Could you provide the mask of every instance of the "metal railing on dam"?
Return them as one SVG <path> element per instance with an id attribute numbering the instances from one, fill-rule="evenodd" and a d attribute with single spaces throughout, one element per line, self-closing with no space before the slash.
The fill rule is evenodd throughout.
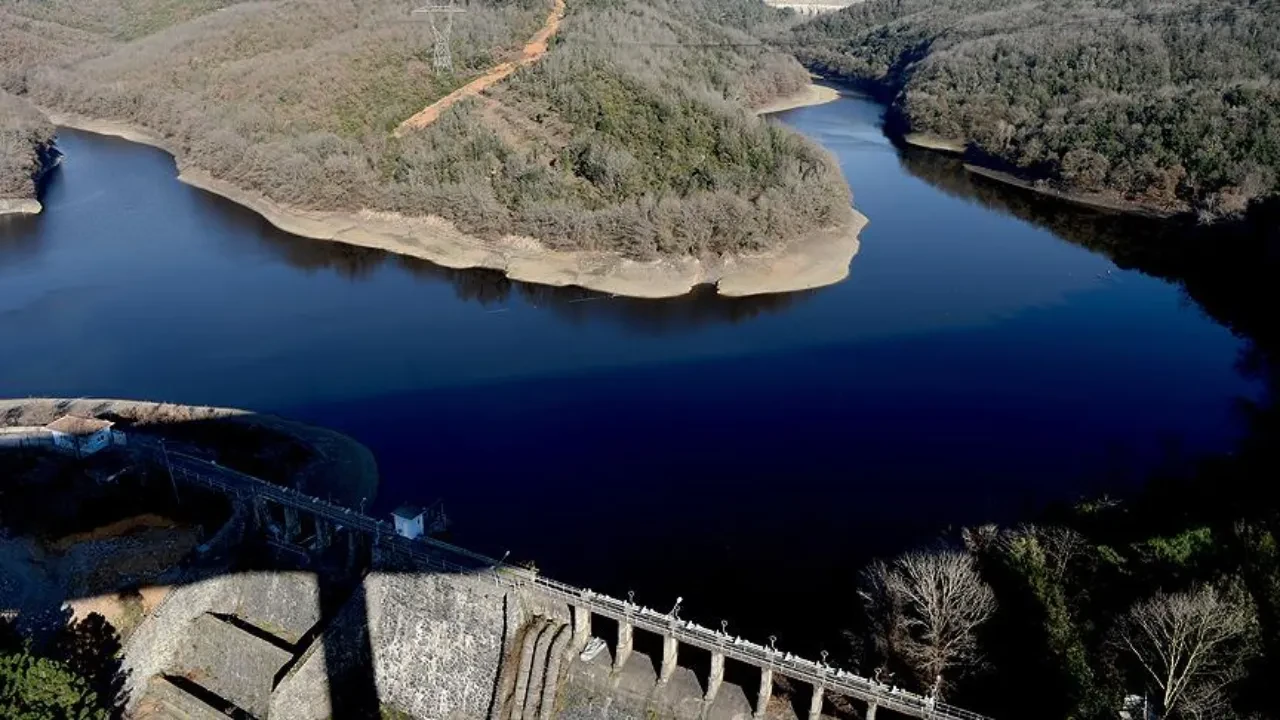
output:
<path id="1" fill-rule="evenodd" d="M 824 663 L 815 662 L 715 630 L 591 590 L 579 588 L 427 536 L 411 539 L 396 533 L 392 524 L 286 487 L 279 486 L 196 457 L 143 443 L 168 469 L 175 482 L 181 481 L 259 502 L 269 502 L 332 524 L 336 529 L 356 532 L 373 538 L 374 546 L 412 559 L 415 564 L 445 572 L 484 575 L 513 588 L 536 591 L 576 609 L 609 618 L 628 628 L 635 627 L 777 674 L 810 684 L 818 691 L 848 696 L 887 710 L 927 720 L 990 720 L 984 716 L 939 702 L 931 698 L 900 690 Z"/>

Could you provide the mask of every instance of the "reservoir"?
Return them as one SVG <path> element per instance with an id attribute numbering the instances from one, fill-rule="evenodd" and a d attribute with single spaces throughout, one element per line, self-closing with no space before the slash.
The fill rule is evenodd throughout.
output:
<path id="1" fill-rule="evenodd" d="M 642 301 L 510 282 L 495 272 L 454 271 L 374 251 L 288 236 L 236 205 L 176 182 L 173 158 L 155 149 L 72 131 L 59 134 L 66 161 L 48 183 L 39 217 L 0 220 L 0 396 L 106 396 L 230 406 L 276 413 L 346 431 L 375 450 L 384 479 L 374 510 L 443 499 L 461 545 L 531 563 L 555 577 L 667 610 L 681 595 L 685 617 L 761 640 L 777 634 L 779 648 L 840 652 L 839 630 L 855 610 L 854 580 L 868 558 L 932 541 L 965 524 L 1026 519 L 1048 505 L 1133 488 L 1154 470 L 1231 447 L 1243 431 L 1238 404 L 1265 391 L 1246 367 L 1248 331 L 1206 307 L 1172 265 L 1150 260 L 1124 243 L 1149 243 L 1147 226 L 975 182 L 951 159 L 895 147 L 880 131 L 882 107 L 856 96 L 790 112 L 777 117 L 825 146 L 839 159 L 859 210 L 870 218 L 848 280 L 831 288 L 791 295 L 727 301 L 709 290 L 674 300 Z"/>

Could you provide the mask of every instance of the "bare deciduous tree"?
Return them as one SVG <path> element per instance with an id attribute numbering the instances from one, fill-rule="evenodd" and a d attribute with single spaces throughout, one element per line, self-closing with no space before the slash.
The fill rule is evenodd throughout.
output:
<path id="1" fill-rule="evenodd" d="M 509 234 L 534 237 L 553 249 L 617 252 L 635 258 L 760 252 L 848 218 L 849 192 L 833 159 L 809 140 L 744 110 L 805 87 L 809 76 L 795 58 L 760 42 L 759 36 L 785 17 L 757 0 L 631 0 L 573 3 L 547 56 L 487 90 L 484 98 L 456 104 L 428 127 L 396 138 L 389 130 L 471 77 L 515 56 L 552 10 L 551 0 L 474 0 L 453 22 L 453 55 L 458 74 L 437 74 L 429 66 L 430 32 L 425 23 L 406 22 L 413 5 L 405 0 L 296 0 L 280 3 L 78 0 L 74 2 L 0 1 L 0 86 L 53 110 L 136 124 L 161 137 L 190 165 L 234 186 L 293 207 L 443 216 L 471 235 L 495 239 Z M 26 194 L 35 192 L 24 169 L 35 153 L 23 142 L 8 173 Z"/>
<path id="2" fill-rule="evenodd" d="M 864 572 L 863 586 L 859 593 L 871 618 L 877 647 L 884 657 L 896 659 L 911 668 L 922 688 L 934 688 L 940 696 L 952 675 L 972 668 L 979 659 L 976 629 L 994 614 L 996 603 L 994 593 L 979 576 L 971 556 L 956 550 L 910 552 L 889 563 L 877 561 Z"/>
<path id="3" fill-rule="evenodd" d="M 1035 537 L 1044 550 L 1049 567 L 1056 580 L 1062 581 L 1072 563 L 1084 556 L 1089 548 L 1089 543 L 1080 533 L 1069 528 L 1054 526 L 1028 526 L 1027 531 Z"/>
<path id="4" fill-rule="evenodd" d="M 1228 702 L 1227 686 L 1244 675 L 1246 662 L 1258 651 L 1257 613 L 1247 593 L 1236 583 L 1223 592 L 1208 585 L 1187 592 L 1172 594 L 1160 593 L 1135 605 L 1117 627 L 1118 643 L 1139 664 L 1158 690 L 1163 711 L 1171 717 L 1196 718 L 1220 717 Z"/>

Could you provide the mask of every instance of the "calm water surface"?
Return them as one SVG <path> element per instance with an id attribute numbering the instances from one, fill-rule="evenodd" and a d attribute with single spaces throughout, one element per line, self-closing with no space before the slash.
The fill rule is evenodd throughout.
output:
<path id="1" fill-rule="evenodd" d="M 1235 401 L 1260 391 L 1236 369 L 1243 343 L 1209 318 L 1175 284 L 1117 266 L 1066 237 L 1077 224 L 1067 208 L 1050 209 L 1064 236 L 1017 216 L 989 187 L 981 197 L 955 167 L 931 155 L 904 156 L 880 134 L 880 107 L 858 98 L 780 116 L 836 154 L 870 223 L 846 283 L 811 293 L 730 302 L 708 294 L 648 303 L 517 284 L 489 272 L 453 272 L 389 255 L 284 235 L 243 209 L 175 182 L 173 160 L 153 149 L 66 130 L 59 139 L 68 159 L 47 188 L 44 216 L 0 222 L 0 395 L 118 396 L 237 406 L 280 413 L 347 431 L 376 450 L 385 480 L 376 506 L 444 497 L 460 543 L 535 563 L 560 577 L 666 608 L 679 593 L 687 616 L 808 647 L 829 640 L 853 603 L 848 584 L 868 556 L 934 537 L 947 526 L 1020 516 L 1053 501 L 1125 486 L 1168 458 L 1229 447 L 1237 432 Z"/>

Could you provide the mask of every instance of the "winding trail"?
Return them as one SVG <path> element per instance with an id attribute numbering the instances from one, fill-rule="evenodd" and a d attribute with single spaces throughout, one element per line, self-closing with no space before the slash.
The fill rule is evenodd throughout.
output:
<path id="1" fill-rule="evenodd" d="M 519 59 L 502 63 L 493 67 L 475 79 L 428 106 L 403 122 L 395 131 L 397 138 L 406 132 L 423 128 L 431 124 L 446 110 L 464 98 L 475 96 L 509 76 L 520 68 L 536 62 L 548 52 L 550 39 L 555 35 L 566 12 L 566 0 L 555 0 L 555 4 L 543 27 L 525 44 Z"/>

